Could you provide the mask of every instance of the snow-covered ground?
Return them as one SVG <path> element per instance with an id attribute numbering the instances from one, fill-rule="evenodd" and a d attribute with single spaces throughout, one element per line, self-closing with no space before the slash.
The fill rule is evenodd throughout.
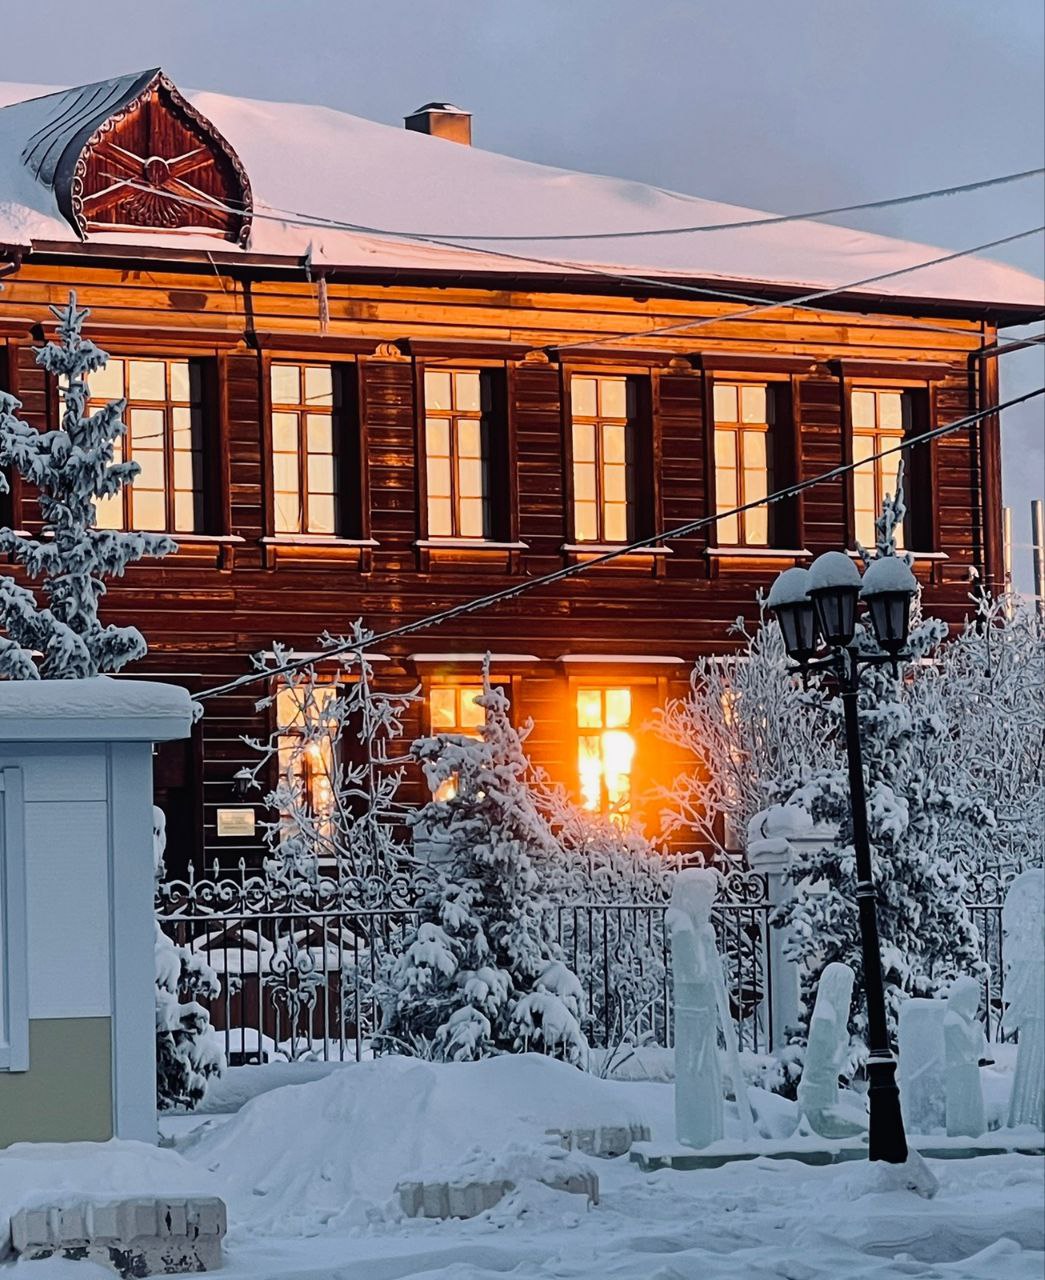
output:
<path id="1" fill-rule="evenodd" d="M 276 1089 L 267 1089 L 269 1068 L 256 1068 L 229 1088 L 230 1106 L 253 1094 L 234 1115 L 205 1117 L 170 1150 L 129 1143 L 17 1148 L 0 1155 L 0 1240 L 12 1209 L 62 1192 L 73 1197 L 194 1191 L 222 1195 L 230 1208 L 225 1280 L 477 1280 L 507 1275 L 539 1278 L 626 1277 L 630 1280 L 822 1280 L 899 1277 L 1039 1280 L 1045 1269 L 1045 1178 L 1042 1159 L 1019 1154 L 930 1162 L 941 1188 L 930 1202 L 906 1191 L 874 1191 L 864 1162 L 823 1168 L 765 1158 L 716 1170 L 644 1174 L 626 1159 L 590 1160 L 602 1187 L 598 1206 L 526 1179 L 493 1209 L 470 1221 L 405 1220 L 393 1195 L 397 1181 L 423 1176 L 449 1178 L 490 1161 L 519 1170 L 539 1159 L 549 1128 L 646 1123 L 661 1142 L 672 1139 L 672 1086 L 660 1081 L 607 1081 L 533 1054 L 449 1066 L 393 1057 L 341 1067 L 287 1088 L 293 1068 L 280 1064 Z M 90 1280 L 103 1274 L 89 1264 L 0 1264 L 0 1280 Z M 761 1132 L 781 1135 L 793 1120 L 786 1100 L 752 1089 Z M 996 1096 L 1007 1073 L 997 1072 L 991 1090 Z M 735 1129 L 735 1116 L 727 1115 L 727 1136 Z"/>

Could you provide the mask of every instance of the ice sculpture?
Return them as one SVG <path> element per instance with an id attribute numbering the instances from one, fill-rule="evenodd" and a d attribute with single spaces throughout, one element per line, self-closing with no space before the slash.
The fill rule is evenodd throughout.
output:
<path id="1" fill-rule="evenodd" d="M 1001 913 L 1006 959 L 1004 998 L 1007 1006 L 1003 1021 L 1004 1028 L 1018 1031 L 1017 1059 L 1009 1115 L 1009 1126 L 1028 1125 L 1045 1131 L 1045 870 L 1037 868 L 1024 871 L 1010 884 Z"/>
<path id="2" fill-rule="evenodd" d="M 949 1136 L 978 1137 L 987 1131 L 979 1063 L 986 1045 L 985 1035 L 977 1015 L 980 1001 L 980 983 L 969 975 L 955 979 L 948 992 L 943 1026 L 946 1060 L 946 1131 Z"/>
<path id="3" fill-rule="evenodd" d="M 850 966 L 837 962 L 826 965 L 819 981 L 816 1000 L 810 1025 L 804 1067 L 798 1090 L 799 1110 L 815 1133 L 832 1138 L 852 1136 L 863 1131 L 865 1126 L 844 1113 L 839 1106 L 839 1076 L 846 1060 L 849 1043 L 848 1023 L 855 974 Z"/>
<path id="4" fill-rule="evenodd" d="M 719 886 L 719 872 L 707 869 L 681 870 L 676 877 L 666 921 L 670 936 L 674 985 L 676 1078 L 675 1085 L 676 1136 L 679 1142 L 695 1148 L 703 1148 L 723 1137 L 724 1104 L 718 1042 L 720 1028 L 723 1034 L 744 1138 L 752 1134 L 752 1119 L 739 1062 L 735 1033 L 728 1005 L 722 968 L 710 915 Z"/>
<path id="5" fill-rule="evenodd" d="M 900 1009 L 898 1025 L 898 1082 L 905 1127 L 912 1133 L 927 1134 L 944 1129 L 946 1123 L 945 1049 L 944 1022 L 949 1008 L 944 1000 L 914 997 L 905 1000 Z"/>

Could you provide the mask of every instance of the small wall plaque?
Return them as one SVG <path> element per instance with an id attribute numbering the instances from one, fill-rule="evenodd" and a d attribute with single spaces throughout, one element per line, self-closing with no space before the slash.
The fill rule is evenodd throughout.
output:
<path id="1" fill-rule="evenodd" d="M 217 836 L 222 837 L 253 837 L 256 831 L 255 812 L 253 808 L 226 808 L 217 810 Z"/>

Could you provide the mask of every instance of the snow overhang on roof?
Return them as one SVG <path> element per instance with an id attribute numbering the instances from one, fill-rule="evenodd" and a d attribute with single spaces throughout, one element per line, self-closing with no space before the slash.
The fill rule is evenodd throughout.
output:
<path id="1" fill-rule="evenodd" d="M 857 282 L 943 257 L 943 250 L 809 220 L 697 233 L 672 233 L 636 239 L 629 233 L 745 221 L 762 216 L 753 211 L 632 182 L 537 165 L 315 106 L 264 102 L 199 91 L 181 92 L 157 69 L 57 93 L 38 86 L 0 85 L 0 246 L 50 252 L 76 251 L 82 236 L 95 254 L 110 246 L 114 258 L 171 253 L 203 261 L 217 254 L 244 255 L 299 267 L 306 255 L 313 268 L 420 277 L 524 277 L 591 288 L 605 285 L 598 272 L 640 277 L 645 292 L 658 280 L 753 287 L 781 293 L 840 288 L 851 306 L 866 298 L 878 310 L 919 306 L 1019 317 L 1045 312 L 1045 285 L 1016 269 L 978 257 L 956 259 L 862 287 Z M 135 104 L 148 94 L 159 95 L 170 118 L 208 150 L 208 168 L 179 174 L 177 164 L 191 165 L 185 140 L 160 135 L 126 161 L 130 174 L 110 169 L 120 156 L 110 146 L 104 167 L 89 158 L 135 122 Z M 82 195 L 100 202 L 104 216 L 93 221 L 75 206 L 77 166 L 94 180 L 107 173 L 123 195 L 103 188 Z M 548 242 L 537 239 L 497 243 L 496 236 L 586 235 L 594 231 L 609 238 Z"/>

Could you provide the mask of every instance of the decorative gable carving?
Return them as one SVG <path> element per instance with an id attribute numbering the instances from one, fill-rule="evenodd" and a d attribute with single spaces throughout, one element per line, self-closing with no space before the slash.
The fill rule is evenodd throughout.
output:
<path id="1" fill-rule="evenodd" d="M 85 238 L 90 231 L 129 229 L 163 232 L 194 231 L 220 235 L 237 244 L 245 244 L 250 228 L 252 205 L 250 182 L 236 153 L 216 128 L 187 102 L 161 70 L 60 94 L 57 115 L 31 140 L 22 158 L 42 182 L 50 180 L 62 212 Z"/>

